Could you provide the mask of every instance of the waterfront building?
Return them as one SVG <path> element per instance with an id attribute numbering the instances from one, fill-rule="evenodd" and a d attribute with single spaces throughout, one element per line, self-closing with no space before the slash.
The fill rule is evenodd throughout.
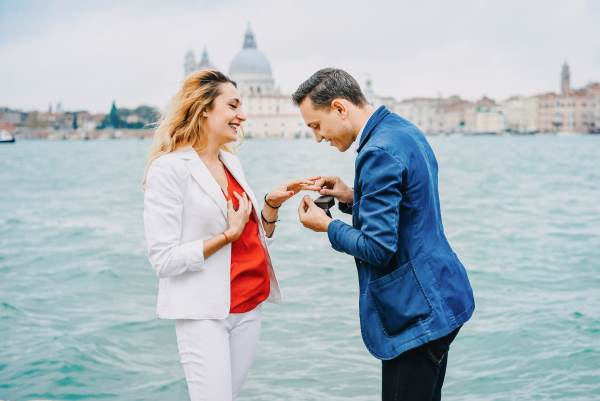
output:
<path id="1" fill-rule="evenodd" d="M 505 122 L 503 108 L 492 99 L 483 96 L 483 98 L 468 106 L 465 110 L 465 126 L 464 133 L 469 134 L 499 134 L 504 132 L 506 127 Z"/>
<path id="2" fill-rule="evenodd" d="M 600 94 L 600 83 L 590 83 L 582 88 L 578 89 L 572 89 L 570 85 L 570 71 L 569 66 L 565 63 L 561 70 L 561 79 L 560 94 L 551 92 L 535 96 L 538 100 L 538 111 L 539 131 L 543 133 L 569 132 L 578 133 L 594 132 L 598 126 L 596 99 Z"/>
<path id="3" fill-rule="evenodd" d="M 592 130 L 592 132 L 596 133 L 600 133 L 600 94 L 596 94 L 592 96 L 593 123 Z"/>
<path id="4" fill-rule="evenodd" d="M 446 134 L 459 133 L 465 133 L 465 113 L 467 109 L 472 104 L 469 101 L 462 99 L 458 96 L 454 95 L 444 100 L 439 109 L 441 122 L 441 132 Z"/>
<path id="5" fill-rule="evenodd" d="M 491 99 L 485 97 L 475 102 L 470 102 L 455 95 L 447 98 L 412 98 L 403 100 L 396 103 L 393 109 L 396 113 L 411 121 L 427 134 L 448 134 L 457 133 L 476 134 L 501 133 L 506 129 L 503 108 Z"/>
<path id="6" fill-rule="evenodd" d="M 21 123 L 22 118 L 22 114 L 20 111 L 14 110 L 7 108 L 0 108 L 0 122 L 2 123 L 14 125 Z"/>
<path id="7" fill-rule="evenodd" d="M 589 132 L 600 133 L 600 83 L 590 83 L 583 88 L 586 93 L 588 101 L 587 102 L 587 106 L 585 111 L 586 117 L 586 124 Z"/>
<path id="8" fill-rule="evenodd" d="M 524 99 L 524 103 L 526 119 L 526 123 L 525 130 L 519 132 L 524 133 L 536 133 L 540 132 L 540 123 L 539 108 L 540 110 L 539 99 L 535 96 L 529 96 Z"/>
<path id="9" fill-rule="evenodd" d="M 409 98 L 395 103 L 393 109 L 396 113 L 409 120 L 422 130 L 424 132 L 430 134 L 435 134 L 443 132 L 444 123 L 443 122 L 443 117 L 441 112 L 442 100 L 438 98 Z"/>
<path id="10" fill-rule="evenodd" d="M 503 102 L 501 106 L 504 112 L 505 124 L 505 128 L 507 132 L 516 133 L 535 133 L 539 131 L 539 99 L 535 96 L 513 96 Z"/>
<path id="11" fill-rule="evenodd" d="M 588 116 L 586 112 L 588 100 L 584 93 L 579 91 L 572 91 L 566 95 L 561 95 L 554 93 L 548 93 L 537 96 L 539 100 L 539 111 L 540 132 L 545 133 L 568 132 L 587 132 Z"/>

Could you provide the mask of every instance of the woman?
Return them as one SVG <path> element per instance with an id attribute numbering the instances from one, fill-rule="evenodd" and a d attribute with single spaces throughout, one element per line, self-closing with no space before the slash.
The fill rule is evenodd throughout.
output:
<path id="1" fill-rule="evenodd" d="M 155 133 L 155 143 L 151 150 L 145 176 L 144 223 L 150 262 L 160 278 L 157 309 L 159 318 L 175 319 L 177 342 L 191 400 L 231 400 L 236 398 L 251 366 L 259 337 L 261 321 L 261 303 L 266 300 L 279 301 L 280 293 L 267 246 L 275 229 L 279 207 L 288 199 L 313 182 L 308 180 L 298 180 L 279 186 L 264 196 L 265 205 L 259 213 L 256 208 L 258 203 L 247 182 L 239 159 L 231 153 L 230 145 L 239 139 L 241 125 L 246 119 L 241 108 L 241 100 L 235 82 L 216 70 L 203 70 L 188 75 Z"/>

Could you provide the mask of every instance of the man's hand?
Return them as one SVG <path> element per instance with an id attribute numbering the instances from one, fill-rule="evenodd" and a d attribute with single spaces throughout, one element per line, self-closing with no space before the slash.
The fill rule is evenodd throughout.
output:
<path id="1" fill-rule="evenodd" d="M 317 232 L 326 232 L 332 219 L 326 215 L 325 211 L 317 206 L 309 196 L 304 196 L 301 202 L 298 211 L 299 220 L 305 227 Z"/>
<path id="2" fill-rule="evenodd" d="M 353 200 L 353 190 L 348 186 L 337 176 L 319 176 L 309 178 L 315 181 L 314 186 L 309 188 L 319 191 L 320 195 L 327 195 L 335 197 L 339 202 L 352 204 Z"/>

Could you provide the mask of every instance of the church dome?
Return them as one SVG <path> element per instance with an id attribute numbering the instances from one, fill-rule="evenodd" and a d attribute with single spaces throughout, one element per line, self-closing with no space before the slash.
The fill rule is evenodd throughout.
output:
<path id="1" fill-rule="evenodd" d="M 230 65 L 229 75 L 247 74 L 266 75 L 271 76 L 272 72 L 270 62 L 262 52 L 257 49 L 255 37 L 249 25 L 245 34 L 243 48 L 233 59 Z"/>

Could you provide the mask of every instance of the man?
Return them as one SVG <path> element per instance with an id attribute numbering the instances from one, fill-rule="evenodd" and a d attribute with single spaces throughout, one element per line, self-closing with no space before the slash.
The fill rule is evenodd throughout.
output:
<path id="1" fill-rule="evenodd" d="M 292 96 L 306 123 L 313 131 L 318 143 L 324 140 L 344 153 L 355 141 L 358 145 L 353 190 L 338 177 L 320 177 L 314 187 L 323 195 L 331 195 L 338 199 L 341 211 L 352 214 L 352 226 L 327 216 L 309 197 L 304 197 L 298 211 L 303 226 L 318 232 L 326 232 L 333 248 L 354 256 L 358 271 L 360 294 L 359 304 L 361 331 L 364 343 L 373 356 L 382 360 L 382 400 L 440 400 L 449 347 L 461 327 L 472 315 L 474 308 L 473 294 L 465 269 L 450 246 L 443 232 L 438 190 L 437 161 L 425 137 L 416 126 L 382 106 L 375 110 L 367 102 L 356 80 L 345 71 L 328 68 L 318 71 L 302 84 Z"/>

